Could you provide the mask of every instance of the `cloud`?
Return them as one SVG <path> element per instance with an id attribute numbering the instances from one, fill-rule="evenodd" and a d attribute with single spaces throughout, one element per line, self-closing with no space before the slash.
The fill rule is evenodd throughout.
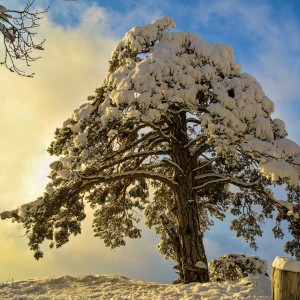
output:
<path id="1" fill-rule="evenodd" d="M 101 274 L 116 274 L 139 279 L 168 283 L 175 279 L 176 275 L 173 269 L 174 263 L 171 261 L 166 261 L 156 250 L 156 245 L 158 242 L 158 238 L 153 232 L 141 224 L 143 231 L 143 238 L 135 240 L 128 240 L 126 246 L 113 250 L 107 249 L 101 239 L 93 237 L 91 212 L 89 210 L 89 217 L 83 222 L 82 233 L 80 236 L 72 237 L 68 243 L 61 248 L 53 250 L 49 249 L 47 243 L 43 247 L 45 257 L 39 261 L 34 260 L 31 252 L 26 245 L 27 241 L 25 237 L 19 237 L 23 234 L 23 230 L 18 226 L 13 225 L 7 222 L 2 222 L 1 227 L 0 243 L 3 245 L 0 251 L 1 256 L 0 259 L 1 266 L 0 275 L 0 282 L 4 282 L 10 278 L 17 280 L 24 279 L 29 277 L 57 275 L 78 275 Z"/>
<path id="2" fill-rule="evenodd" d="M 1 161 L 2 169 L 6 170 L 8 178 L 19 177 L 26 171 L 23 169 L 35 166 L 35 157 L 45 153 L 46 148 L 52 138 L 55 127 L 59 126 L 72 112 L 75 108 L 85 101 L 87 96 L 93 93 L 95 88 L 99 86 L 108 69 L 108 61 L 116 41 L 100 34 L 97 30 L 93 31 L 85 26 L 80 26 L 75 28 L 63 29 L 59 26 L 54 25 L 44 18 L 42 26 L 43 32 L 47 39 L 42 58 L 34 63 L 31 68 L 36 74 L 34 79 L 23 78 L 2 68 L 0 69 L 1 79 L 0 87 L 2 104 L 0 110 L 0 118 L 2 133 Z M 82 16 L 82 22 L 92 17 L 91 13 Z M 103 11 L 94 9 L 94 15 L 99 16 Z M 34 174 L 36 169 L 29 171 Z M 5 180 L 7 185 L 10 180 Z M 5 190 L 10 189 L 6 186 Z"/>
<path id="3" fill-rule="evenodd" d="M 204 239 L 204 245 L 207 257 L 207 260 L 210 261 L 214 258 L 216 258 L 220 256 L 221 254 L 221 250 L 219 242 L 220 241 L 214 240 L 208 236 L 205 236 Z"/>
<path id="4" fill-rule="evenodd" d="M 86 97 L 94 92 L 95 88 L 99 86 L 108 69 L 108 62 L 116 41 L 102 34 L 97 27 L 93 28 L 92 24 L 100 18 L 105 17 L 102 10 L 95 7 L 93 11 L 82 12 L 80 21 L 83 25 L 67 28 L 56 25 L 47 19 L 43 19 L 40 29 L 47 38 L 44 51 L 41 59 L 32 64 L 31 68 L 36 74 L 33 79 L 25 78 L 9 72 L 4 68 L 0 69 L 1 80 L 0 85 L 1 96 L 0 119 L 1 137 L 0 160 L 0 185 L 1 195 L 0 210 L 9 210 L 34 199 L 40 195 L 47 180 L 48 166 L 50 159 L 46 154 L 46 150 L 53 136 L 54 131 L 72 112 L 77 107 L 86 100 Z M 48 272 L 49 274 L 54 270 L 64 272 L 58 265 L 52 267 L 54 256 L 41 263 L 35 263 L 27 247 L 25 238 L 20 240 L 21 230 L 1 221 L 0 226 L 2 245 L 0 251 L 0 281 L 6 278 L 11 271 L 11 277 L 18 276 L 32 276 Z M 89 26 L 87 20 L 92 20 Z"/>

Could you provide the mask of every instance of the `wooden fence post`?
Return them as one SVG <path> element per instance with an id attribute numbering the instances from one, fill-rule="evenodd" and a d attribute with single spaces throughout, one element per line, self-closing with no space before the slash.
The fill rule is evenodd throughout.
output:
<path id="1" fill-rule="evenodd" d="M 300 263 L 294 259 L 290 258 L 282 257 L 277 256 L 274 261 L 272 265 L 271 276 L 271 281 L 272 285 L 271 290 L 272 294 L 271 299 L 274 300 L 300 300 Z"/>

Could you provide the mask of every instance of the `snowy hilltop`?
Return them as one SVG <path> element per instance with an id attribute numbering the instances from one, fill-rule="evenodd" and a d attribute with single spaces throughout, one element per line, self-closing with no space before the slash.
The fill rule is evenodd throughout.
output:
<path id="1" fill-rule="evenodd" d="M 160 300 L 176 299 L 185 300 L 194 300 L 199 299 L 203 300 L 240 299 L 270 299 L 270 282 L 269 277 L 262 275 L 252 275 L 244 278 L 236 282 L 231 281 L 206 283 L 202 284 L 198 283 L 184 284 L 162 284 L 137 280 L 115 275 L 89 275 L 91 276 L 75 277 L 67 276 L 38 278 L 14 282 L 0 284 L 0 298 L 3 300 L 7 299 L 12 300 L 25 300 L 29 299 L 40 300 L 54 299 L 71 300 L 87 299 L 123 300 L 127 299 L 134 300 L 142 299 L 149 300 Z"/>

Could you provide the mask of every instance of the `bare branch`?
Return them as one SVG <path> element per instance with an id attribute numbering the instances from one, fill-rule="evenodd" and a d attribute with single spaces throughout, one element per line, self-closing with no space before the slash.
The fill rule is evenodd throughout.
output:
<path id="1" fill-rule="evenodd" d="M 3 65 L 12 72 L 15 72 L 22 76 L 29 77 L 33 77 L 34 73 L 27 74 L 17 66 L 16 61 L 23 61 L 29 67 L 30 63 L 36 61 L 39 57 L 33 56 L 32 53 L 35 50 L 43 50 L 43 45 L 45 41 L 40 42 L 36 42 L 35 37 L 37 33 L 35 29 L 40 26 L 38 22 L 43 18 L 43 14 L 47 12 L 48 8 L 41 11 L 32 11 L 34 0 L 29 0 L 26 4 L 25 8 L 21 11 L 15 10 L 9 10 L 2 6 L 0 8 L 0 31 L 3 35 L 4 53 L 3 59 L 1 59 L 0 64 Z"/>

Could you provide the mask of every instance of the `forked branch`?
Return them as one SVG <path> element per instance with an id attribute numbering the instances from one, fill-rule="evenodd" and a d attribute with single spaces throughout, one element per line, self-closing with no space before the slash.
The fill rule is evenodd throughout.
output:
<path id="1" fill-rule="evenodd" d="M 23 61 L 29 67 L 31 62 L 36 61 L 39 57 L 33 55 L 34 50 L 43 50 L 44 39 L 42 42 L 37 42 L 35 38 L 37 33 L 36 28 L 40 26 L 39 21 L 43 18 L 43 14 L 47 12 L 48 8 L 40 11 L 31 9 L 35 0 L 31 0 L 26 3 L 25 7 L 22 11 L 6 9 L 4 6 L 0 5 L 0 31 L 3 36 L 3 45 L 4 47 L 3 56 L 0 61 L 0 64 L 3 65 L 12 72 L 15 72 L 22 76 L 29 77 L 33 77 L 34 73 L 27 74 L 17 66 L 17 61 Z"/>

